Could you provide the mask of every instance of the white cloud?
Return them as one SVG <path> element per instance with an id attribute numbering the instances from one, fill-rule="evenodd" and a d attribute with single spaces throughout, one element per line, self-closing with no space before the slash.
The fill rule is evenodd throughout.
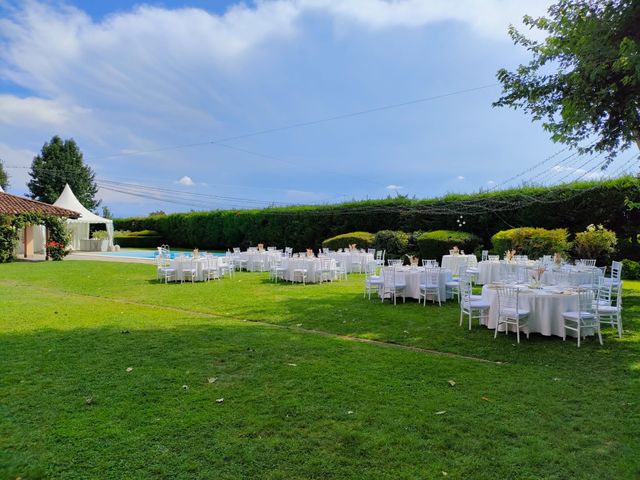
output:
<path id="1" fill-rule="evenodd" d="M 385 188 L 389 190 L 398 190 L 403 188 L 403 187 L 398 185 L 392 184 L 388 185 Z"/>
<path id="2" fill-rule="evenodd" d="M 455 177 L 458 178 L 456 179 L 461 181 L 466 179 L 465 178 L 465 177 L 460 175 L 460 176 Z"/>
<path id="3" fill-rule="evenodd" d="M 185 186 L 191 186 L 195 185 L 191 177 L 187 176 L 184 176 L 178 180 L 177 183 L 178 183 Z"/>
<path id="4" fill-rule="evenodd" d="M 490 180 L 486 183 L 489 185 L 495 185 L 496 183 L 495 181 L 491 180 Z"/>
<path id="5" fill-rule="evenodd" d="M 352 0 L 346 1 L 324 0 L 298 0 L 301 7 L 331 13 L 336 19 L 354 21 L 371 28 L 420 27 L 429 24 L 441 22 L 454 21 L 465 23 L 482 35 L 505 38 L 506 28 L 510 23 L 518 24 L 525 12 L 533 16 L 543 15 L 551 2 L 547 0 L 521 0 L 517 2 L 510 0 L 457 0 L 453 2 L 449 0 Z"/>
<path id="6" fill-rule="evenodd" d="M 39 126 L 61 126 L 68 122 L 72 114 L 83 113 L 86 111 L 76 107 L 68 107 L 57 101 L 34 97 L 20 98 L 13 95 L 0 95 L 0 123 L 8 124 L 14 126 L 26 126 L 33 127 L 35 124 Z"/>

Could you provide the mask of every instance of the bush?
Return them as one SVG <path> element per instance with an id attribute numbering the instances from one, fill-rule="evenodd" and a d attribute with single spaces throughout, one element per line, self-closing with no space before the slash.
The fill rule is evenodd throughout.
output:
<path id="1" fill-rule="evenodd" d="M 376 250 L 386 250 L 386 254 L 387 258 L 398 258 L 408 253 L 409 239 L 410 238 L 408 234 L 401 231 L 383 230 L 376 233 L 374 237 L 373 244 Z"/>
<path id="2" fill-rule="evenodd" d="M 496 254 L 501 254 L 508 250 L 516 250 L 517 254 L 522 254 L 527 255 L 533 259 L 536 259 L 548 254 L 553 254 L 557 252 L 565 254 L 570 246 L 568 239 L 568 231 L 564 228 L 549 230 L 543 228 L 523 227 L 497 232 L 491 239 L 493 249 Z"/>
<path id="3" fill-rule="evenodd" d="M 357 248 L 369 248 L 372 246 L 374 239 L 374 234 L 366 232 L 352 232 L 343 234 L 327 239 L 322 242 L 322 246 L 325 248 L 329 248 L 335 250 L 341 248 L 347 248 L 352 244 L 356 244 Z"/>
<path id="4" fill-rule="evenodd" d="M 473 253 L 474 249 L 482 241 L 479 237 L 471 233 L 459 231 L 439 230 L 423 233 L 418 239 L 418 244 L 422 259 L 438 259 L 443 255 L 448 254 L 450 249 L 455 246 L 469 254 Z"/>
<path id="5" fill-rule="evenodd" d="M 580 232 L 576 234 L 573 244 L 573 250 L 576 258 L 592 259 L 596 259 L 596 263 L 600 265 L 605 265 L 610 263 L 612 254 L 614 253 L 617 242 L 617 238 L 616 233 L 603 227 L 601 224 L 597 226 L 590 224 L 584 232 Z"/>
<path id="6" fill-rule="evenodd" d="M 619 240 L 618 250 L 621 258 L 640 259 L 640 244 L 635 239 L 640 230 L 640 208 L 631 209 L 624 200 L 640 203 L 640 179 L 633 177 L 623 177 L 614 180 L 571 183 L 552 187 L 525 187 L 493 192 L 453 195 L 432 199 L 413 199 L 402 197 L 348 202 L 330 205 L 296 206 L 255 210 L 220 210 L 159 215 L 142 218 L 114 219 L 116 230 L 155 230 L 173 247 L 220 249 L 261 243 L 282 247 L 289 246 L 299 251 L 309 247 L 319 248 L 323 240 L 343 232 L 392 230 L 409 232 L 448 229 L 455 230 L 460 211 L 481 204 L 484 211 L 465 214 L 465 230 L 481 237 L 485 245 L 490 245 L 491 236 L 504 225 L 536 225 L 549 229 L 570 227 L 573 233 L 584 230 L 587 225 L 602 223 L 617 233 Z M 506 205 L 514 205 L 507 210 L 496 210 Z"/>
<path id="7" fill-rule="evenodd" d="M 154 248 L 163 244 L 163 237 L 158 232 L 151 230 L 145 230 L 141 231 L 132 232 L 124 231 L 120 231 L 114 232 L 114 243 L 125 248 Z"/>
<path id="8" fill-rule="evenodd" d="M 633 260 L 626 259 L 622 260 L 622 270 L 622 279 L 627 280 L 640 280 L 640 263 Z"/>

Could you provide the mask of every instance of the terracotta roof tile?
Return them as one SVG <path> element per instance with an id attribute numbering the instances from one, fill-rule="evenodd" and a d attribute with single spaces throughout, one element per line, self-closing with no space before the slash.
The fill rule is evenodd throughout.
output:
<path id="1" fill-rule="evenodd" d="M 15 214 L 29 212 L 34 212 L 62 217 L 73 218 L 79 218 L 79 213 L 74 211 L 58 207 L 42 202 L 6 193 L 7 192 L 0 192 L 0 214 Z"/>

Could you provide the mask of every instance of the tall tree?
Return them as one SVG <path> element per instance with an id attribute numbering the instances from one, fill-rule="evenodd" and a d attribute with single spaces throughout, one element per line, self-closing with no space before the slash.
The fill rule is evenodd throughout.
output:
<path id="1" fill-rule="evenodd" d="M 53 136 L 50 142 L 45 143 L 40 154 L 34 157 L 29 175 L 33 178 L 28 183 L 32 198 L 49 203 L 55 202 L 64 188 L 65 184 L 68 183 L 79 201 L 90 210 L 95 210 L 101 202 L 94 199 L 98 188 L 95 182 L 95 174 L 91 168 L 84 164 L 83 156 L 76 143 L 73 139 L 63 140 L 58 136 Z"/>
<path id="2" fill-rule="evenodd" d="M 8 189 L 9 183 L 9 177 L 4 167 L 3 161 L 0 158 L 0 187 L 4 190 Z"/>
<path id="3" fill-rule="evenodd" d="M 548 16 L 535 19 L 529 16 L 524 17 L 524 24 L 545 34 L 546 38 L 540 41 L 528 38 L 510 25 L 509 34 L 516 45 L 521 45 L 531 52 L 532 58 L 528 64 L 519 66 L 513 73 L 501 68 L 496 75 L 503 86 L 502 97 L 493 105 L 525 109 L 536 121 L 542 120 L 545 129 L 549 131 L 553 140 L 575 147 L 582 153 L 604 153 L 609 162 L 619 153 L 635 143 L 640 149 L 640 0 L 560 0 L 549 8 Z"/>

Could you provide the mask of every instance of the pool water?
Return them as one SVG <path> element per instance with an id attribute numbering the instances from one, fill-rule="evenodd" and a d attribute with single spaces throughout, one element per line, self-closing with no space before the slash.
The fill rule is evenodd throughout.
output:
<path id="1" fill-rule="evenodd" d="M 101 256 L 114 257 L 128 258 L 145 259 L 154 259 L 158 256 L 158 252 L 153 250 L 123 250 L 125 251 L 113 252 L 106 252 L 100 253 Z M 170 258 L 174 258 L 177 256 L 184 256 L 191 257 L 193 253 L 188 251 L 184 252 L 180 251 L 175 252 L 173 250 L 170 254 Z M 225 253 L 213 253 L 214 256 L 225 256 Z M 202 255 L 206 252 L 201 252 Z"/>

